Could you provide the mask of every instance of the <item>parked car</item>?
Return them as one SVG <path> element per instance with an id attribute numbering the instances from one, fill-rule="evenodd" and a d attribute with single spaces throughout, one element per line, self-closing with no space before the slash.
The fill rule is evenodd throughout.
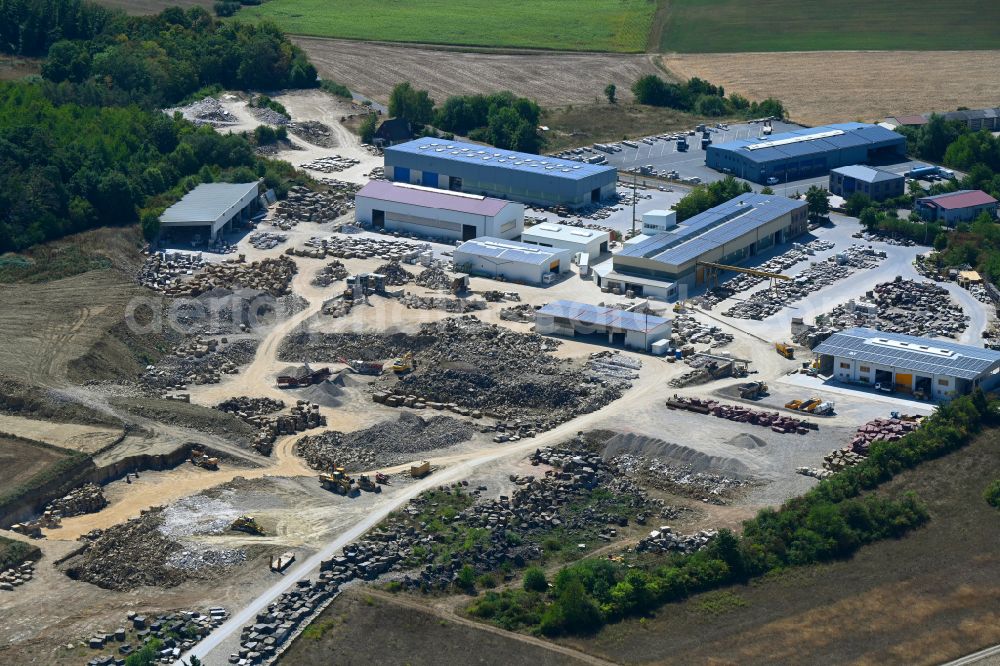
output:
<path id="1" fill-rule="evenodd" d="M 768 185 L 774 185 L 779 183 L 779 179 L 775 177 L 771 177 L 767 178 L 766 183 Z"/>

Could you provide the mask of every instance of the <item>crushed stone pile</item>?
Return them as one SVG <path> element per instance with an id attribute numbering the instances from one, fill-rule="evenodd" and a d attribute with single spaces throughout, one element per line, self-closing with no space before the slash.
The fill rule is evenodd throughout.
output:
<path id="1" fill-rule="evenodd" d="M 312 120 L 291 122 L 287 126 L 289 131 L 296 136 L 307 142 L 320 147 L 327 148 L 337 148 L 338 142 L 330 127 L 318 121 Z"/>
<path id="2" fill-rule="evenodd" d="M 164 109 L 164 113 L 169 116 L 173 116 L 175 112 L 180 112 L 185 119 L 196 125 L 209 125 L 215 127 L 220 127 L 237 123 L 238 118 L 223 107 L 219 100 L 213 97 L 207 97 L 183 107 L 176 107 Z"/>
<path id="3" fill-rule="evenodd" d="M 385 276 L 385 284 L 392 286 L 402 286 L 414 280 L 414 275 L 402 267 L 399 261 L 391 261 L 379 266 L 374 272 Z"/>
<path id="4" fill-rule="evenodd" d="M 435 290 L 448 289 L 451 287 L 452 279 L 445 271 L 437 267 L 428 267 L 422 271 L 416 276 L 415 281 L 416 285 L 422 287 Z"/>
<path id="5" fill-rule="evenodd" d="M 467 441 L 473 437 L 475 430 L 467 422 L 447 416 L 436 416 L 426 419 L 409 412 L 402 412 L 395 421 L 387 421 L 360 431 L 345 433 L 335 431 L 304 437 L 297 444 L 297 451 L 313 469 L 329 471 L 338 466 L 344 466 L 350 469 L 364 469 L 402 463 L 413 459 L 413 454 L 445 448 Z"/>
<path id="6" fill-rule="evenodd" d="M 324 287 L 328 286 L 336 281 L 345 280 L 349 274 L 348 270 L 342 262 L 338 260 L 334 260 L 323 267 L 312 281 L 313 285 Z"/>

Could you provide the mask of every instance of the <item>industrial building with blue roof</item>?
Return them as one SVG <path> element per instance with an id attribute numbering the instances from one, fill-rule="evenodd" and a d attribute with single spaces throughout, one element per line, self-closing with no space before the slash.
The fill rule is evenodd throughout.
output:
<path id="1" fill-rule="evenodd" d="M 393 181 L 514 200 L 529 204 L 561 206 L 577 208 L 596 203 L 615 195 L 617 171 L 614 167 L 499 149 L 495 147 L 429 137 L 421 138 L 385 149 L 384 161 L 386 178 Z"/>
<path id="2" fill-rule="evenodd" d="M 824 174 L 835 168 L 850 165 L 888 163 L 905 159 L 906 137 L 878 125 L 852 122 L 791 131 L 757 139 L 742 139 L 709 146 L 706 152 L 706 165 L 713 169 L 765 185 L 769 181 L 787 182 Z"/>
<path id="3" fill-rule="evenodd" d="M 995 389 L 1000 382 L 1000 351 L 935 339 L 924 338 L 858 327 L 834 333 L 813 350 L 820 360 L 820 373 L 840 382 L 871 386 L 907 393 L 930 399 L 947 400 L 979 388 L 986 390 Z"/>
<path id="4" fill-rule="evenodd" d="M 703 263 L 734 264 L 778 244 L 783 243 L 805 231 L 807 227 L 807 205 L 805 201 L 792 200 L 782 196 L 746 193 L 692 217 L 659 234 L 625 248 L 612 258 L 613 271 L 603 276 L 598 273 L 598 284 L 642 295 L 669 299 L 675 296 L 677 283 L 692 287 L 703 283 L 707 274 Z M 661 281 L 660 288 L 650 281 Z"/>

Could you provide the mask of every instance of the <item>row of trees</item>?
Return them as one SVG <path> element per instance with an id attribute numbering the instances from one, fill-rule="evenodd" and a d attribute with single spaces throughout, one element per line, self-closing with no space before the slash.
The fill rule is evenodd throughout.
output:
<path id="1" fill-rule="evenodd" d="M 868 459 L 823 481 L 804 495 L 790 500 L 777 509 L 766 509 L 745 523 L 741 537 L 725 529 L 703 551 L 666 560 L 659 565 L 629 567 L 603 559 L 587 559 L 559 570 L 548 593 L 542 593 L 537 581 L 523 589 L 488 595 L 470 607 L 472 613 L 510 624 L 518 622 L 549 635 L 594 632 L 604 624 L 630 616 L 645 614 L 668 602 L 682 599 L 694 593 L 752 579 L 780 569 L 849 557 L 866 543 L 900 536 L 929 520 L 928 512 L 915 496 L 908 494 L 893 499 L 867 493 L 907 469 L 961 447 L 992 418 L 991 406 L 980 391 L 941 407 L 919 430 L 896 442 L 873 442 Z"/>
<path id="2" fill-rule="evenodd" d="M 675 205 L 678 223 L 688 219 L 702 212 L 752 190 L 751 185 L 730 175 L 721 180 L 706 184 L 697 185 Z"/>
<path id="3" fill-rule="evenodd" d="M 734 93 L 726 97 L 724 88 L 695 77 L 683 83 L 670 83 L 655 75 L 646 75 L 636 80 L 631 89 L 638 103 L 654 106 L 667 107 L 708 117 L 721 117 L 738 116 L 753 118 L 769 116 L 785 118 L 787 113 L 780 101 L 769 97 L 761 102 L 751 101 L 744 97 Z"/>
<path id="4" fill-rule="evenodd" d="M 391 93 L 389 103 L 389 115 L 404 118 L 417 127 L 430 125 L 442 131 L 468 136 L 472 139 L 502 148 L 533 153 L 539 152 L 543 146 L 543 140 L 537 130 L 542 111 L 538 104 L 526 98 L 516 96 L 510 92 L 502 92 L 486 95 L 450 96 L 441 106 L 437 106 L 426 90 L 416 90 L 407 81 L 396 86 Z"/>

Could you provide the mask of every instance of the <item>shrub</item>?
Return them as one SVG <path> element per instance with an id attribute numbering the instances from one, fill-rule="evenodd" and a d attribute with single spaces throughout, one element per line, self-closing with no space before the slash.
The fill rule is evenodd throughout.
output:
<path id="1" fill-rule="evenodd" d="M 539 567 L 531 567 L 525 571 L 523 582 L 524 591 L 545 592 L 548 588 L 548 583 L 544 571 Z"/>
<path id="2" fill-rule="evenodd" d="M 1000 479 L 997 479 L 988 485 L 983 494 L 984 498 L 988 504 L 996 508 L 1000 508 Z"/>

